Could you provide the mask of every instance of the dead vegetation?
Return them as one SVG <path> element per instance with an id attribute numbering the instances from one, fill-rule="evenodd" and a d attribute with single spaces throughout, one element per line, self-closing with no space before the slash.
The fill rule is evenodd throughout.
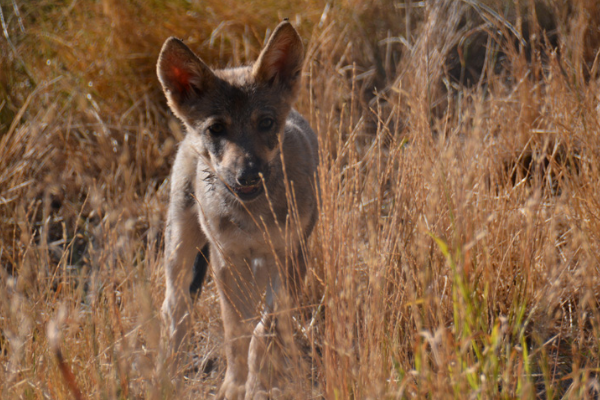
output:
<path id="1" fill-rule="evenodd" d="M 288 16 L 306 40 L 307 58 L 298 109 L 309 118 L 321 140 L 321 214 L 310 244 L 311 264 L 302 304 L 297 314 L 297 336 L 311 369 L 299 398 L 353 399 L 398 398 L 598 398 L 600 358 L 600 173 L 598 64 L 600 7 L 594 0 L 562 1 L 437 0 L 425 1 L 274 2 L 194 1 L 98 1 L 0 0 L 3 33 L 0 49 L 0 397 L 9 399 L 82 398 L 176 398 L 173 386 L 160 372 L 161 323 L 157 311 L 163 299 L 162 238 L 170 163 L 183 130 L 167 109 L 154 73 L 159 47 L 167 36 L 181 36 L 209 65 L 226 66 L 253 61 L 270 30 Z M 186 398 L 208 398 L 220 384 L 225 365 L 216 293 L 210 281 L 196 305 L 193 343 L 196 356 L 181 390 Z"/>

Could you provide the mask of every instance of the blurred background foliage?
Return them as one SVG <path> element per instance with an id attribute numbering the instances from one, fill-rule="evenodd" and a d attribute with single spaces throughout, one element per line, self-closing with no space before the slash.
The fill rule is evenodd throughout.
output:
<path id="1" fill-rule="evenodd" d="M 169 111 L 156 77 L 155 63 L 162 44 L 169 35 L 181 38 L 208 64 L 220 68 L 253 62 L 275 25 L 288 17 L 305 41 L 304 85 L 296 106 L 310 121 L 321 140 L 322 215 L 312 241 L 313 269 L 307 280 L 306 310 L 311 326 L 314 397 L 345 398 L 598 398 L 600 221 L 598 92 L 600 33 L 600 3 L 595 0 L 345 0 L 234 1 L 230 0 L 0 0 L 0 336 L 0 392 L 3 398 L 70 398 L 71 392 L 53 361 L 45 329 L 54 320 L 63 328 L 65 355 L 90 398 L 172 398 L 174 389 L 155 370 L 160 333 L 159 309 L 162 297 L 162 238 L 170 165 L 184 130 Z M 191 377 L 189 397 L 210 395 L 222 380 L 221 331 L 214 288 L 208 284 L 195 324 L 198 381 Z"/>

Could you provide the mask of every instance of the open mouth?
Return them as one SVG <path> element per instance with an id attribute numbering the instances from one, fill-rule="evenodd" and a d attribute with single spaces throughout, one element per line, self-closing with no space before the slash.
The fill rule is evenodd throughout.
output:
<path id="1" fill-rule="evenodd" d="M 245 201 L 251 200 L 257 197 L 262 193 L 263 189 L 262 181 L 258 184 L 249 186 L 231 186 L 230 191 L 242 200 Z"/>

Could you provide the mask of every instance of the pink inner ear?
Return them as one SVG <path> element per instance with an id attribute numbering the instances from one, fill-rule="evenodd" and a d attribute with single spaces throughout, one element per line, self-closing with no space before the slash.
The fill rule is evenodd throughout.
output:
<path id="1" fill-rule="evenodd" d="M 282 41 L 278 47 L 274 49 L 271 58 L 271 66 L 276 69 L 276 71 L 280 73 L 283 72 L 288 62 L 287 58 L 291 41 Z"/>
<path id="2" fill-rule="evenodd" d="M 188 90 L 190 82 L 190 75 L 188 71 L 182 69 L 175 66 L 171 66 L 171 74 L 179 92 L 184 92 Z"/>
<path id="3" fill-rule="evenodd" d="M 286 56 L 285 50 L 279 50 L 278 53 L 273 58 L 271 65 L 276 71 L 281 72 L 283 71 L 285 66 L 286 66 L 286 61 L 285 54 Z"/>

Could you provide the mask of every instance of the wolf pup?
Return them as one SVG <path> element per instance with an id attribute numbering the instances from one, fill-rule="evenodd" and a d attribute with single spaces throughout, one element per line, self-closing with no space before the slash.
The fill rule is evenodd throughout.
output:
<path id="1" fill-rule="evenodd" d="M 317 220 L 317 184 L 318 146 L 317 137 L 307 122 L 292 106 L 299 91 L 304 52 L 300 36 L 288 21 L 284 21 L 276 28 L 253 66 L 212 70 L 180 40 L 170 37 L 163 46 L 158 60 L 157 73 L 172 111 L 186 126 L 187 134 L 179 147 L 172 171 L 165 249 L 166 295 L 162 310 L 169 332 L 169 354 L 175 365 L 181 362 L 179 351 L 189 331 L 192 302 L 189 289 L 194 277 L 194 261 L 201 263 L 199 251 L 208 245 L 213 274 L 218 289 L 225 335 L 226 374 L 217 398 L 236 399 L 267 398 L 280 389 L 289 367 L 293 345 L 289 312 L 305 273 L 305 243 Z"/>

